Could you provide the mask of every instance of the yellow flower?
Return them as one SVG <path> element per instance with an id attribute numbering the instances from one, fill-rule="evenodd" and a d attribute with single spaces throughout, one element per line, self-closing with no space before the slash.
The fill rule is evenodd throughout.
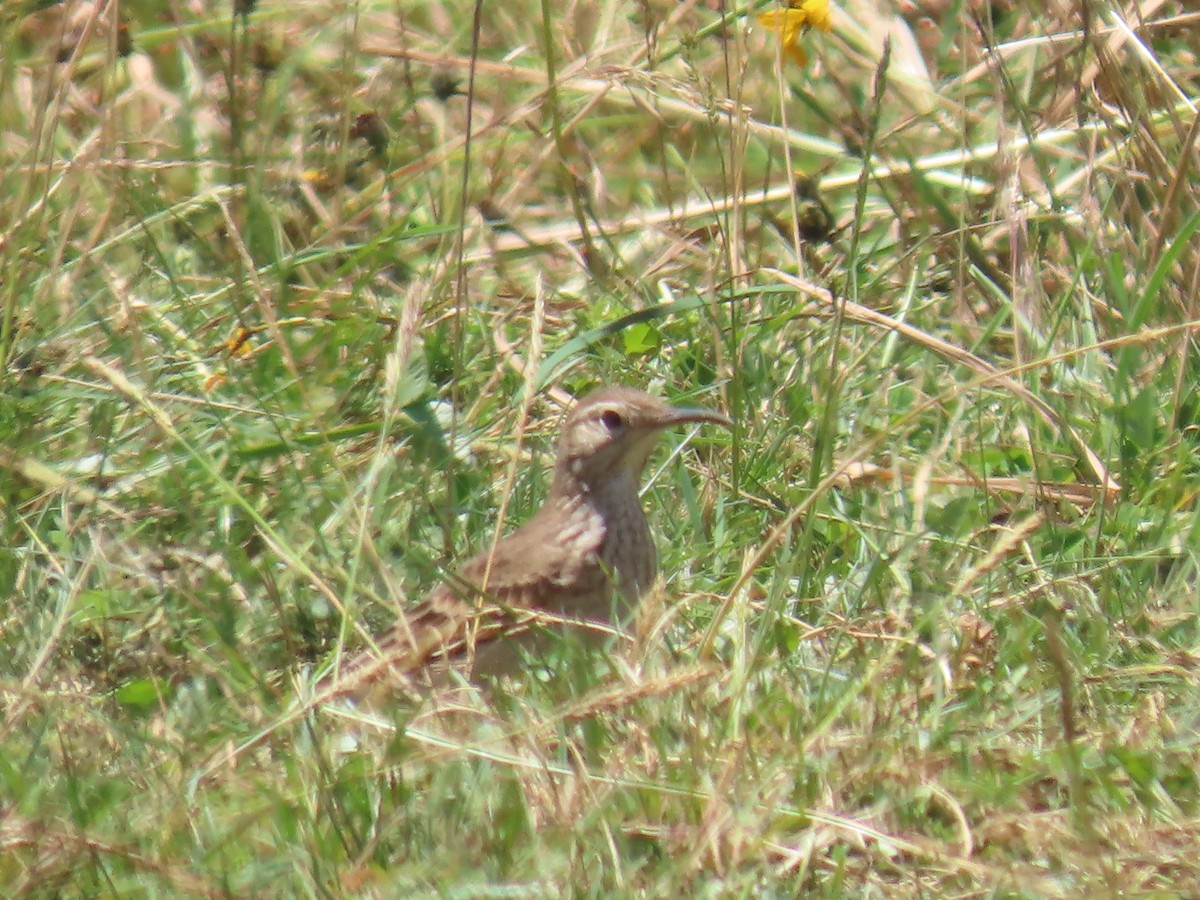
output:
<path id="1" fill-rule="evenodd" d="M 758 14 L 757 19 L 760 24 L 775 31 L 778 35 L 784 52 L 794 61 L 801 65 L 807 64 L 808 56 L 799 44 L 799 40 L 811 27 L 827 33 L 832 31 L 832 12 L 828 0 L 790 0 L 789 8 L 772 10 Z"/>
<path id="2" fill-rule="evenodd" d="M 809 25 L 825 33 L 831 33 L 833 28 L 832 21 L 832 10 L 828 0 L 804 0 L 800 7 L 802 12 L 807 16 L 807 20 Z"/>

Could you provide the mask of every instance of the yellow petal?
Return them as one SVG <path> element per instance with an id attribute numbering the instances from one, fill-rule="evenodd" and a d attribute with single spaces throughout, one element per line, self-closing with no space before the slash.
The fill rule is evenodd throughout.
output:
<path id="1" fill-rule="evenodd" d="M 832 11 L 828 0 L 804 0 L 800 10 L 803 14 L 806 22 L 810 26 L 827 33 L 832 32 Z"/>
<path id="2" fill-rule="evenodd" d="M 761 13 L 757 16 L 759 23 L 777 32 L 780 36 L 781 41 L 786 45 L 794 43 L 802 32 L 806 22 L 806 14 L 800 9 L 784 9 L 782 10 L 772 10 Z"/>
<path id="3" fill-rule="evenodd" d="M 795 62 L 801 66 L 805 66 L 808 61 L 808 57 L 802 46 L 798 43 L 785 44 L 784 51 L 788 58 Z"/>

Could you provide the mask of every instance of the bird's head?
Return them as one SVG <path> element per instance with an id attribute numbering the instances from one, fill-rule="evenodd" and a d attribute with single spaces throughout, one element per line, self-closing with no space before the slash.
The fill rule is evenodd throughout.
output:
<path id="1" fill-rule="evenodd" d="M 555 488 L 562 488 L 569 484 L 590 488 L 604 481 L 627 480 L 636 486 L 663 430 L 676 425 L 690 423 L 711 423 L 730 427 L 732 423 L 726 416 L 703 408 L 673 407 L 647 393 L 629 388 L 616 387 L 597 390 L 580 400 L 568 415 L 558 442 L 555 478 Z"/>

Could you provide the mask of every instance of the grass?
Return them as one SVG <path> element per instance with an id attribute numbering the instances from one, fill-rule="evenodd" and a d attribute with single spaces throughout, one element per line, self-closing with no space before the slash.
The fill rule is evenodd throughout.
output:
<path id="1" fill-rule="evenodd" d="M 11 4 L 0 15 L 0 379 L 0 883 L 6 896 L 626 896 L 1186 896 L 1200 886 L 1197 688 L 1197 228 L 1195 15 L 1177 3 L 1132 7 L 917 2 L 894 20 L 869 3 L 838 6 L 832 34 L 806 33 L 807 68 L 784 58 L 748 9 L 708 4 L 483 4 L 249 3 L 245 11 L 133 2 Z M 522 522 L 543 497 L 555 426 L 568 399 L 610 381 L 728 410 L 738 426 L 660 453 L 647 499 L 665 577 L 646 640 L 618 654 L 565 654 L 554 672 L 452 711 L 401 703 L 345 753 L 346 721 L 302 707 L 315 670 L 386 625 L 503 522 Z"/>

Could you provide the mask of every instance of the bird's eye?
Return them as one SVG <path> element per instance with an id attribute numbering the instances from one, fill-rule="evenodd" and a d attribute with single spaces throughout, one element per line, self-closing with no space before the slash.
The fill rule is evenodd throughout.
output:
<path id="1" fill-rule="evenodd" d="M 622 428 L 624 424 L 624 420 L 620 414 L 613 410 L 606 410 L 601 413 L 600 419 L 603 425 L 610 431 L 616 431 Z"/>

